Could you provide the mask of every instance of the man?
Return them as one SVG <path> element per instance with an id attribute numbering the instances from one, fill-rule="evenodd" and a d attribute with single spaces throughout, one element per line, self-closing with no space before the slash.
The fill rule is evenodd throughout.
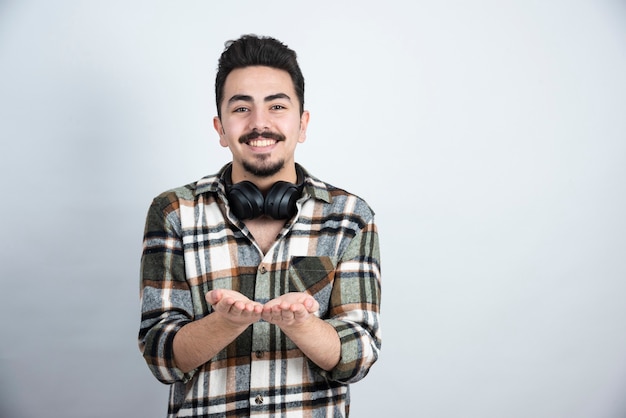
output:
<path id="1" fill-rule="evenodd" d="M 295 146 L 305 140 L 309 114 L 304 108 L 304 80 L 293 51 L 273 38 L 248 35 L 227 43 L 219 61 L 215 90 L 218 116 L 213 121 L 221 145 L 230 149 L 233 159 L 217 173 L 155 197 L 147 215 L 141 269 L 141 324 L 138 343 L 151 372 L 163 383 L 171 384 L 168 416 L 239 417 L 249 416 L 343 417 L 349 414 L 349 384 L 362 379 L 378 357 L 381 344 L 379 324 L 380 274 L 378 239 L 373 211 L 358 197 L 318 180 L 294 161 Z"/>

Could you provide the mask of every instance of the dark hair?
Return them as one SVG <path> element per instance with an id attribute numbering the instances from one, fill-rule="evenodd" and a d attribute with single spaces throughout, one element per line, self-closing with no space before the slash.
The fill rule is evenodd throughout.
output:
<path id="1" fill-rule="evenodd" d="M 238 39 L 227 41 L 219 60 L 215 84 L 215 93 L 218 117 L 221 117 L 221 104 L 224 98 L 224 86 L 227 76 L 232 70 L 252 66 L 265 66 L 283 70 L 289 73 L 300 103 L 300 114 L 304 112 L 304 78 L 297 61 L 296 53 L 281 42 L 271 37 L 262 37 L 251 35 L 244 35 Z"/>

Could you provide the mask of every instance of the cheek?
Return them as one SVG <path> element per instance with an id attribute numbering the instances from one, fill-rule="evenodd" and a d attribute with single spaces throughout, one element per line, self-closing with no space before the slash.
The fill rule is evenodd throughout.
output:
<path id="1" fill-rule="evenodd" d="M 234 140 L 236 141 L 241 135 L 245 133 L 245 126 L 241 123 L 237 123 L 237 121 L 231 121 L 228 121 L 222 125 L 222 130 L 220 134 L 220 140 L 227 142 L 225 143 L 231 142 Z"/>
<path id="2" fill-rule="evenodd" d="M 237 127 L 232 124 L 226 124 L 222 126 L 222 130 L 219 134 L 219 141 L 220 145 L 224 147 L 228 147 L 232 144 L 238 143 L 238 139 L 241 135 Z"/>

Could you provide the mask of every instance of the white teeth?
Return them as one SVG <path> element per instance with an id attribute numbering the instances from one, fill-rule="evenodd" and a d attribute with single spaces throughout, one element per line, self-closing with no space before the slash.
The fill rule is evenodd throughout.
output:
<path id="1" fill-rule="evenodd" d="M 255 140 L 251 140 L 249 143 L 250 146 L 257 147 L 265 147 L 273 145 L 276 141 L 271 139 L 257 139 Z"/>

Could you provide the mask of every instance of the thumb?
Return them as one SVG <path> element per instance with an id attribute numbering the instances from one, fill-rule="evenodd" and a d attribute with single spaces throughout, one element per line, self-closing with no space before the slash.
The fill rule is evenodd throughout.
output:
<path id="1" fill-rule="evenodd" d="M 313 313 L 318 310 L 319 310 L 319 304 L 315 298 L 311 297 L 306 300 L 305 299 L 304 305 L 305 307 L 309 313 Z"/>
<path id="2" fill-rule="evenodd" d="M 208 292 L 205 296 L 205 298 L 209 305 L 214 305 L 218 303 L 221 299 L 223 295 L 222 296 L 222 291 L 219 289 L 215 289 L 217 290 L 212 290 Z"/>

